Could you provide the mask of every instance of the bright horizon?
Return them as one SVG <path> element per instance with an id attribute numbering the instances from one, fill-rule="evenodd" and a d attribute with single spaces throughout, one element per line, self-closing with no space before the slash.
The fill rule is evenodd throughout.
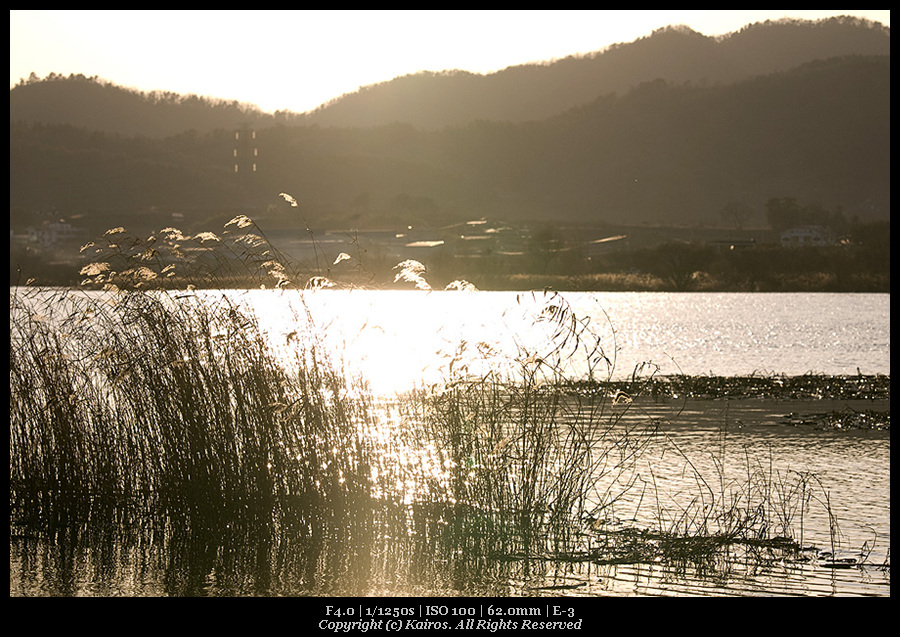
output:
<path id="1" fill-rule="evenodd" d="M 631 42 L 666 26 L 685 25 L 707 36 L 725 35 L 753 23 L 786 18 L 815 20 L 842 15 L 861 17 L 890 27 L 890 10 L 609 10 L 405 11 L 369 10 L 274 11 L 195 10 L 191 11 L 10 10 L 10 88 L 33 73 L 42 78 L 50 74 L 95 76 L 120 86 L 146 92 L 158 90 L 242 102 L 272 113 L 277 110 L 304 112 L 365 86 L 422 71 L 461 70 L 488 74 L 515 65 L 547 61 L 599 51 L 613 44 Z"/>

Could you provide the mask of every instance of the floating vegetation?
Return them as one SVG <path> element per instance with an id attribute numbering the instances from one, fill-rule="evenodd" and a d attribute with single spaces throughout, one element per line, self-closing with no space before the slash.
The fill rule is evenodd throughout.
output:
<path id="1" fill-rule="evenodd" d="M 844 410 L 819 413 L 790 414 L 787 420 L 791 425 L 821 429 L 842 430 L 869 430 L 890 431 L 890 411 L 886 411 L 870 409 L 858 411 L 846 406 Z"/>
<path id="2" fill-rule="evenodd" d="M 752 555 L 758 563 L 799 559 L 802 554 L 802 548 L 793 538 L 783 537 L 757 538 L 737 537 L 721 534 L 689 535 L 634 528 L 626 528 L 619 530 L 597 532 L 597 537 L 602 543 L 601 547 L 594 549 L 589 559 L 598 564 L 658 563 L 667 561 L 689 563 L 704 563 L 727 556 L 734 558 L 735 552 L 740 551 L 742 560 Z"/>
<path id="3" fill-rule="evenodd" d="M 579 391 L 594 391 L 621 392 L 634 396 L 651 396 L 655 398 L 724 399 L 745 399 L 760 398 L 785 400 L 796 399 L 890 400 L 890 375 L 831 375 L 809 374 L 791 376 L 779 374 L 724 377 L 714 376 L 658 375 L 651 372 L 642 376 L 643 370 L 637 370 L 630 380 L 595 382 L 577 381 L 569 384 L 571 389 Z"/>

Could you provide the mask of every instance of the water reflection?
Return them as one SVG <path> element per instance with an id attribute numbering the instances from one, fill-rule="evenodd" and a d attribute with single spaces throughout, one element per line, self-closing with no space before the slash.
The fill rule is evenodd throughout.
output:
<path id="1" fill-rule="evenodd" d="M 253 595 L 409 595 L 432 596 L 518 593 L 515 582 L 530 581 L 545 583 L 547 574 L 560 566 L 544 561 L 493 559 L 490 553 L 500 548 L 485 546 L 484 522 L 441 514 L 418 507 L 387 507 L 376 514 L 372 527 L 361 533 L 351 533 L 336 521 L 316 529 L 310 535 L 269 534 L 257 529 L 250 533 L 202 534 L 181 529 L 165 532 L 159 537 L 58 537 L 51 539 L 17 538 L 10 541 L 10 595 L 155 595 L 188 596 Z M 464 529 L 454 527 L 460 524 L 469 525 Z"/>
<path id="2" fill-rule="evenodd" d="M 392 537 L 390 520 L 380 522 L 374 542 L 349 540 L 341 529 L 333 529 L 315 538 L 248 536 L 225 538 L 185 535 L 129 542 L 118 538 L 36 540 L 20 538 L 10 541 L 10 596 L 411 596 L 434 597 L 459 596 L 719 596 L 890 596 L 890 571 L 874 565 L 849 569 L 828 569 L 814 564 L 745 561 L 733 558 L 704 564 L 632 563 L 598 565 L 588 561 L 559 561 L 536 558 L 495 557 L 453 542 L 444 526 L 416 524 L 416 533 L 402 532 Z"/>

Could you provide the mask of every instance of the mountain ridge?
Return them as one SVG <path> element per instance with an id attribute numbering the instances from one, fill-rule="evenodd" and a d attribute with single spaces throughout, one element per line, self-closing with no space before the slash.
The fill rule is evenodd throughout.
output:
<path id="1" fill-rule="evenodd" d="M 890 28 L 860 18 L 840 17 L 817 21 L 789 20 L 751 24 L 733 33 L 712 38 L 682 26 L 668 26 L 629 43 L 615 44 L 592 53 L 545 62 L 511 66 L 487 75 L 455 70 L 410 74 L 360 88 L 355 92 L 339 96 L 305 114 L 279 110 L 273 114 L 264 113 L 254 106 L 231 100 L 157 91 L 145 93 L 82 75 L 65 77 L 52 74 L 43 80 L 33 75 L 10 90 L 10 120 L 62 124 L 127 135 L 165 136 L 193 129 L 205 132 L 240 118 L 253 125 L 302 124 L 348 127 L 366 127 L 402 122 L 430 131 L 482 119 L 517 122 L 544 119 L 589 102 L 605 94 L 626 92 L 636 85 L 659 78 L 676 83 L 728 83 L 758 75 L 787 70 L 814 59 L 852 55 L 890 55 Z M 78 92 L 60 101 L 52 89 L 76 79 Z M 115 116 L 115 106 L 136 113 L 130 122 Z"/>
<path id="2" fill-rule="evenodd" d="M 639 84 L 661 78 L 670 82 L 729 83 L 756 75 L 784 71 L 814 59 L 890 53 L 889 29 L 879 24 L 855 18 L 832 18 L 820 21 L 789 20 L 748 25 L 737 32 L 717 37 L 706 36 L 684 26 L 669 26 L 627 44 L 615 44 L 584 56 L 571 56 L 543 64 L 516 65 L 485 75 L 461 71 L 423 72 L 360 88 L 357 92 L 338 97 L 307 115 L 308 122 L 336 126 L 371 126 L 399 121 L 430 130 L 475 120 L 526 121 L 549 117 L 608 93 L 624 93 Z M 455 115 L 435 115 L 441 102 L 452 102 Z"/>

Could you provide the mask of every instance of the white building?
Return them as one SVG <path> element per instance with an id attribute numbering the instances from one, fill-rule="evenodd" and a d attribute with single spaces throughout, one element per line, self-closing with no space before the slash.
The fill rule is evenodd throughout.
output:
<path id="1" fill-rule="evenodd" d="M 28 240 L 29 244 L 38 246 L 43 249 L 51 249 L 65 243 L 73 242 L 82 239 L 86 233 L 82 228 L 77 228 L 64 221 L 46 223 L 38 228 L 30 228 L 28 231 Z"/>
<path id="2" fill-rule="evenodd" d="M 780 238 L 782 246 L 787 247 L 825 246 L 833 244 L 833 239 L 828 229 L 821 226 L 800 226 L 783 231 Z"/>

